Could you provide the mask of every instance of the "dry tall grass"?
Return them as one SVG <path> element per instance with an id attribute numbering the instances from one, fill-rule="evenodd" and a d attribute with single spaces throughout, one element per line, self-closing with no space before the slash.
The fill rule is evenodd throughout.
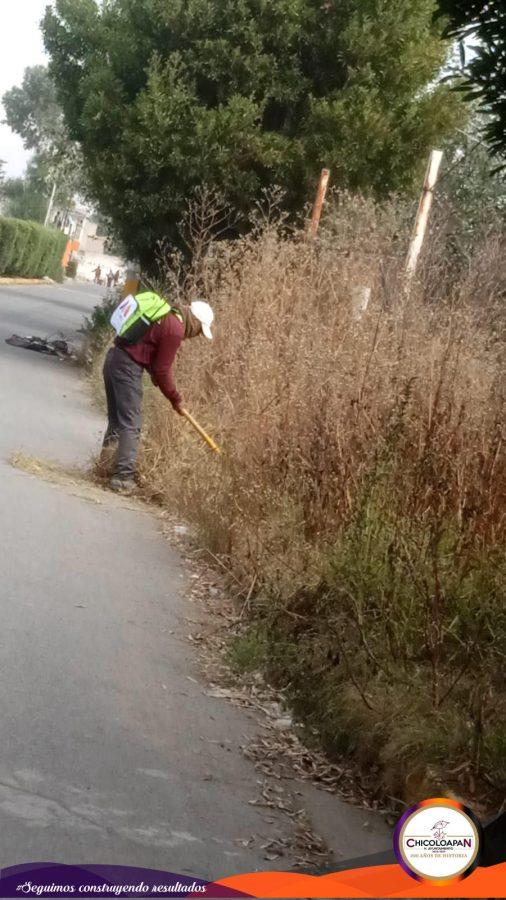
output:
<path id="1" fill-rule="evenodd" d="M 155 391 L 149 393 L 141 465 L 146 493 L 198 524 L 205 545 L 223 558 L 243 588 L 254 627 L 234 651 L 245 665 L 261 656 L 277 683 L 289 684 L 294 705 L 332 750 L 355 755 L 363 765 L 375 765 L 381 791 L 406 797 L 456 779 L 469 796 L 477 781 L 494 792 L 506 783 L 505 673 L 506 623 L 504 584 L 505 490 L 503 344 L 500 334 L 505 281 L 502 239 L 492 235 L 458 271 L 444 263 L 436 238 L 425 254 L 420 280 L 407 300 L 401 285 L 407 233 L 395 205 L 380 208 L 363 201 L 344 199 L 314 244 L 301 235 L 284 235 L 282 225 L 266 221 L 254 234 L 233 244 L 211 243 L 186 278 L 183 293 L 205 293 L 217 311 L 216 342 L 192 341 L 182 349 L 175 371 L 186 404 L 225 448 L 222 459 L 209 452 Z M 361 320 L 354 315 L 352 297 L 361 284 L 372 287 L 371 305 Z"/>

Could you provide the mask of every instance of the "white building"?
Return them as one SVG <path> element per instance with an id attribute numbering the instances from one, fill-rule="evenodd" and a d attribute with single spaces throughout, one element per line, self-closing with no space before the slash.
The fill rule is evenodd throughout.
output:
<path id="1" fill-rule="evenodd" d="M 72 210 L 62 210 L 56 209 L 52 217 L 52 224 L 60 229 L 80 246 L 72 251 L 72 258 L 78 262 L 77 278 L 83 280 L 94 281 L 97 268 L 101 268 L 101 279 L 105 282 L 109 272 L 116 273 L 119 269 L 120 275 L 120 280 L 122 280 L 127 268 L 126 261 L 118 256 L 108 253 L 106 249 L 107 236 L 97 236 L 98 223 L 94 219 L 94 212 L 88 208 L 78 205 Z"/>

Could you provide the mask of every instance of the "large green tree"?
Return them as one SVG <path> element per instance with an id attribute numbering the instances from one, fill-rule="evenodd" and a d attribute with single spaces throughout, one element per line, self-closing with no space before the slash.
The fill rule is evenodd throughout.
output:
<path id="1" fill-rule="evenodd" d="M 46 194 L 34 186 L 30 179 L 23 177 L 7 178 L 0 188 L 1 203 L 2 213 L 9 217 L 28 220 L 43 223 L 48 205 L 48 199 Z"/>
<path id="2" fill-rule="evenodd" d="M 7 91 L 2 98 L 5 111 L 5 120 L 9 127 L 22 138 L 26 149 L 42 151 L 56 144 L 63 143 L 66 138 L 66 134 L 61 107 L 57 100 L 56 89 L 45 66 L 38 65 L 25 69 L 22 84 Z"/>
<path id="3" fill-rule="evenodd" d="M 54 8 L 46 11 L 43 28 L 51 69 L 71 137 L 80 143 L 93 196 L 131 255 L 149 267 L 159 238 L 177 241 L 178 223 L 187 200 L 200 184 L 214 187 L 246 217 L 264 188 L 276 184 L 285 188 L 289 210 L 300 210 L 312 194 L 320 166 L 330 166 L 334 185 L 381 195 L 410 188 L 425 164 L 427 151 L 450 132 L 461 113 L 459 98 L 436 80 L 449 50 L 441 35 L 435 0 L 101 0 L 56 0 Z"/>
<path id="4" fill-rule="evenodd" d="M 14 132 L 20 136 L 26 149 L 35 152 L 35 165 L 27 174 L 25 181 L 43 192 L 45 188 L 49 194 L 55 181 L 58 186 L 57 201 L 66 205 L 72 195 L 83 188 L 82 161 L 79 146 L 69 138 L 62 109 L 57 97 L 56 88 L 45 65 L 25 68 L 22 84 L 12 88 L 4 94 L 2 99 L 5 112 L 5 121 Z M 47 183 L 42 184 L 42 178 Z"/>
<path id="5" fill-rule="evenodd" d="M 506 0 L 439 0 L 440 11 L 448 20 L 447 35 L 461 41 L 464 84 L 469 99 L 478 100 L 488 115 L 485 133 L 495 154 L 506 156 Z M 471 51 L 467 48 L 473 42 Z"/>
<path id="6" fill-rule="evenodd" d="M 43 224 L 45 219 L 51 193 L 51 186 L 50 164 L 44 156 L 36 153 L 32 156 L 27 165 L 23 176 L 0 179 L 0 196 L 3 214 L 14 218 L 32 220 Z M 72 206 L 72 198 L 64 185 L 60 184 L 56 193 L 55 199 L 57 205 L 65 208 Z"/>

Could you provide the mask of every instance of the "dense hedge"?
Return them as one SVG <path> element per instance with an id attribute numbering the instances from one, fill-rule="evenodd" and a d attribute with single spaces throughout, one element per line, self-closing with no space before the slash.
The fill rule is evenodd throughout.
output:
<path id="1" fill-rule="evenodd" d="M 66 267 L 66 275 L 68 278 L 75 279 L 77 274 L 78 267 L 78 263 L 77 259 L 70 259 Z"/>
<path id="2" fill-rule="evenodd" d="M 57 281 L 63 281 L 62 259 L 67 241 L 67 236 L 57 230 L 44 227 L 34 222 L 0 217 L 0 276 L 12 276 L 32 278 L 41 278 L 47 275 Z"/>

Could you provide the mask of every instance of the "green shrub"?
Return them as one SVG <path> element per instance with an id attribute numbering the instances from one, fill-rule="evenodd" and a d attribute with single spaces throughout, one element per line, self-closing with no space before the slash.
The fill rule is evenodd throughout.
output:
<path id="1" fill-rule="evenodd" d="M 66 276 L 69 278 L 75 279 L 77 274 L 78 264 L 77 259 L 71 259 L 68 263 L 66 269 Z"/>
<path id="2" fill-rule="evenodd" d="M 121 299 L 121 292 L 118 290 L 117 292 L 104 298 L 101 303 L 95 305 L 89 317 L 85 317 L 82 330 L 91 338 L 101 338 L 105 334 L 105 338 L 109 339 L 112 330 L 110 324 L 110 317 Z"/>
<path id="3" fill-rule="evenodd" d="M 15 256 L 17 239 L 19 235 L 19 231 L 16 227 L 12 227 L 12 220 L 0 218 L 0 274 L 5 274 L 9 269 L 11 261 Z"/>
<path id="4" fill-rule="evenodd" d="M 61 262 L 67 241 L 67 236 L 53 229 L 46 228 L 34 222 L 0 217 L 0 276 L 9 276 L 35 278 L 50 277 L 57 281 L 62 281 L 63 273 Z"/>
<path id="5" fill-rule="evenodd" d="M 81 331 L 85 334 L 88 351 L 88 361 L 92 370 L 96 367 L 101 369 L 103 351 L 114 335 L 110 322 L 110 316 L 121 299 L 121 290 L 117 289 L 103 299 L 101 303 L 94 306 L 91 316 L 85 317 Z"/>
<path id="6" fill-rule="evenodd" d="M 19 238 L 16 247 L 16 256 L 11 262 L 13 274 L 22 277 L 27 273 L 27 277 L 32 277 L 33 267 L 33 262 L 38 245 L 42 242 L 43 238 L 36 223 L 20 221 L 18 225 Z"/>
<path id="7" fill-rule="evenodd" d="M 256 629 L 253 625 L 246 633 L 239 634 L 232 642 L 227 653 L 227 658 L 230 665 L 233 670 L 239 673 L 249 672 L 260 670 L 266 666 L 270 649 L 270 640 L 266 630 L 260 626 Z"/>

